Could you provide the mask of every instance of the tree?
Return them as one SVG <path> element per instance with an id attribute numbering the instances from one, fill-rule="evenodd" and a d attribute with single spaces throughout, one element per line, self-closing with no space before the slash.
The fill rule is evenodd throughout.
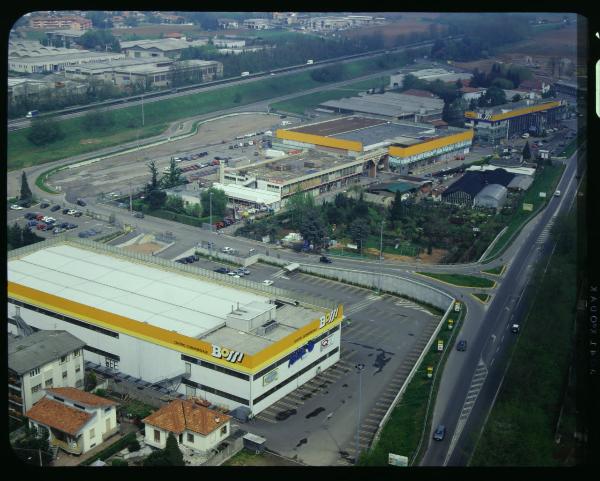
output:
<path id="1" fill-rule="evenodd" d="M 147 189 L 146 189 L 148 193 L 154 190 L 157 190 L 159 186 L 158 177 L 158 170 L 155 164 L 155 160 L 153 160 L 147 164 L 151 174 L 151 182 L 147 185 Z"/>
<path id="2" fill-rule="evenodd" d="M 167 438 L 166 445 L 164 450 L 165 458 L 171 466 L 184 466 L 185 464 L 183 459 L 183 455 L 179 447 L 176 439 L 171 431 Z"/>
<path id="3" fill-rule="evenodd" d="M 520 95 L 521 94 L 516 94 L 512 97 L 511 101 L 513 102 L 517 102 L 521 100 L 522 99 Z"/>
<path id="4" fill-rule="evenodd" d="M 15 249 L 19 248 L 23 246 L 22 232 L 21 228 L 16 221 L 13 225 L 7 228 L 7 238 L 8 250 Z"/>
<path id="5" fill-rule="evenodd" d="M 107 30 L 96 30 L 92 29 L 87 31 L 80 37 L 79 42 L 84 48 L 92 50 L 101 50 L 105 51 L 110 50 L 114 52 L 120 52 L 120 45 L 118 39 Z"/>
<path id="6" fill-rule="evenodd" d="M 350 224 L 349 231 L 351 237 L 354 242 L 358 243 L 362 246 L 363 242 L 367 240 L 370 234 L 371 229 L 369 221 L 367 218 L 361 217 L 363 218 L 357 218 Z"/>
<path id="7" fill-rule="evenodd" d="M 314 197 L 309 193 L 299 191 L 290 197 L 285 206 L 290 215 L 293 226 L 298 227 L 302 224 L 304 218 L 307 212 L 315 208 Z"/>
<path id="8" fill-rule="evenodd" d="M 390 205 L 389 214 L 390 220 L 393 222 L 401 219 L 402 217 L 401 193 L 398 189 L 395 193 L 394 199 Z"/>
<path id="9" fill-rule="evenodd" d="M 456 80 L 455 85 L 456 89 L 459 89 L 463 88 L 463 84 L 461 79 L 460 78 Z"/>
<path id="10" fill-rule="evenodd" d="M 148 202 L 151 209 L 153 210 L 162 209 L 165 204 L 167 198 L 167 194 L 163 191 L 157 189 L 155 190 L 151 190 L 148 196 Z"/>
<path id="11" fill-rule="evenodd" d="M 178 196 L 168 196 L 165 204 L 165 208 L 171 211 L 179 213 L 185 213 L 184 203 L 182 198 Z"/>
<path id="12" fill-rule="evenodd" d="M 163 450 L 154 451 L 144 459 L 143 464 L 145 466 L 161 466 L 170 465 L 166 458 Z"/>
<path id="13" fill-rule="evenodd" d="M 183 183 L 181 176 L 181 169 L 178 168 L 173 156 L 170 161 L 169 169 L 166 175 L 161 179 L 161 183 L 164 188 L 170 188 L 179 185 Z"/>
<path id="14" fill-rule="evenodd" d="M 325 224 L 321 216 L 320 211 L 314 208 L 307 211 L 304 216 L 299 230 L 305 241 L 313 245 L 315 249 L 317 249 L 323 246 L 327 232 Z"/>
<path id="15" fill-rule="evenodd" d="M 492 83 L 492 85 L 497 87 L 501 89 L 508 90 L 513 89 L 515 86 L 511 80 L 504 78 L 495 78 Z"/>
<path id="16" fill-rule="evenodd" d="M 464 126 L 464 113 L 467 107 L 466 102 L 462 98 L 458 98 L 450 103 L 446 102 L 445 101 L 442 116 L 444 121 L 453 126 L 462 127 Z"/>
<path id="17" fill-rule="evenodd" d="M 524 147 L 522 153 L 524 161 L 525 160 L 529 160 L 531 157 L 531 150 L 530 152 L 529 142 L 527 141 Z"/>
<path id="18" fill-rule="evenodd" d="M 85 391 L 90 391 L 94 389 L 96 387 L 97 383 L 97 379 L 95 374 L 92 370 L 85 375 L 84 383 L 84 387 Z"/>
<path id="19" fill-rule="evenodd" d="M 506 103 L 507 101 L 505 91 L 495 86 L 490 86 L 487 90 L 485 94 L 479 99 L 479 106 L 483 107 L 487 107 L 499 105 Z"/>
<path id="20" fill-rule="evenodd" d="M 20 194 L 19 198 L 20 200 L 31 201 L 33 196 L 32 192 L 28 184 L 26 173 L 23 170 L 21 180 L 21 187 Z"/>
<path id="21" fill-rule="evenodd" d="M 242 96 L 240 92 L 236 92 L 234 96 L 233 101 L 235 103 L 240 103 L 242 100 Z"/>
<path id="22" fill-rule="evenodd" d="M 115 121 L 113 114 L 109 111 L 103 112 L 99 110 L 91 110 L 83 116 L 81 124 L 84 129 L 88 131 L 95 131 L 99 130 L 103 131 L 114 125 Z"/>
<path id="23" fill-rule="evenodd" d="M 43 146 L 57 141 L 63 139 L 65 135 L 59 123 L 54 120 L 40 118 L 38 117 L 33 119 L 29 133 L 27 135 L 27 139 L 33 144 L 37 146 Z"/>
<path id="24" fill-rule="evenodd" d="M 201 193 L 201 201 L 203 212 L 203 217 L 209 216 L 210 212 L 210 208 L 211 204 L 210 195 L 212 192 L 212 216 L 224 216 L 225 214 L 227 202 L 227 196 L 223 190 L 212 187 L 205 190 Z"/>

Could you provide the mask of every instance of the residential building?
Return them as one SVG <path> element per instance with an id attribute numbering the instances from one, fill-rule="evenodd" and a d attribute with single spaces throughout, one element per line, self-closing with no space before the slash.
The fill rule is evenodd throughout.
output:
<path id="1" fill-rule="evenodd" d="M 15 51 L 8 59 L 8 67 L 9 71 L 33 74 L 34 73 L 43 73 L 60 72 L 71 66 L 90 64 L 111 61 L 125 58 L 125 54 L 109 52 L 93 52 L 85 50 L 48 47 L 41 46 L 38 51 L 40 53 L 19 54 Z"/>
<path id="2" fill-rule="evenodd" d="M 206 453 L 215 448 L 229 437 L 231 429 L 231 416 L 215 410 L 209 409 L 204 401 L 193 399 L 181 399 L 172 401 L 142 420 L 144 424 L 145 438 L 145 444 L 164 450 L 169 433 L 173 435 L 179 444 L 200 452 Z"/>
<path id="3" fill-rule="evenodd" d="M 29 27 L 36 29 L 59 29 L 82 30 L 92 29 L 92 21 L 80 16 L 36 16 L 38 15 L 30 17 L 29 22 Z"/>
<path id="4" fill-rule="evenodd" d="M 216 37 L 212 39 L 213 45 L 218 48 L 242 48 L 246 46 L 246 41 L 242 39 L 222 38 L 218 38 Z"/>
<path id="5" fill-rule="evenodd" d="M 119 431 L 116 415 L 117 402 L 77 389 L 69 387 L 51 388 L 45 390 L 46 395 L 27 411 L 26 415 L 29 419 L 29 425 L 37 429 L 44 428 L 49 432 L 49 440 L 50 446 L 55 446 L 71 454 L 81 455 L 101 444 Z"/>
<path id="6" fill-rule="evenodd" d="M 66 331 L 60 330 L 40 330 L 27 336 L 14 338 L 8 342 L 8 399 L 9 413 L 17 416 L 21 416 L 43 397 L 45 388 L 54 387 L 83 387 L 84 375 L 84 359 L 83 350 L 85 342 Z M 13 332 L 17 332 L 17 320 L 13 318 L 20 315 L 16 313 L 13 317 L 8 317 L 8 324 L 14 326 Z"/>
<path id="7" fill-rule="evenodd" d="M 327 300 L 311 298 L 243 279 L 237 279 L 189 265 L 183 265 L 148 255 L 133 254 L 118 248 L 76 238 L 54 238 L 8 252 L 8 316 L 13 318 L 17 307 L 27 325 L 40 329 L 56 329 L 67 330 L 85 342 L 87 367 L 113 377 L 120 373 L 146 381 L 145 385 L 168 384 L 181 395 L 202 397 L 213 404 L 232 409 L 243 406 L 255 415 L 339 361 L 343 307 Z M 8 323 L 8 330 L 15 335 L 18 326 Z"/>
<path id="8" fill-rule="evenodd" d="M 487 89 L 479 87 L 472 87 L 464 86 L 459 89 L 463 100 L 469 102 L 472 100 L 477 100 L 484 95 L 487 91 Z"/>
<path id="9" fill-rule="evenodd" d="M 238 29 L 239 25 L 238 21 L 231 19 L 220 19 L 216 20 L 218 21 L 219 28 L 226 29 Z"/>
<path id="10" fill-rule="evenodd" d="M 256 18 L 254 19 L 250 19 L 244 20 L 243 24 L 245 28 L 249 29 L 260 30 L 268 29 L 272 28 L 270 20 L 266 18 Z"/>

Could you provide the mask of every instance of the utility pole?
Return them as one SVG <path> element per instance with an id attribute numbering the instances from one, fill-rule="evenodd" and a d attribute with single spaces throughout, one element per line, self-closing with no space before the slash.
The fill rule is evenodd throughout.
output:
<path id="1" fill-rule="evenodd" d="M 132 184 L 133 183 L 129 182 L 129 190 L 130 210 L 130 214 L 132 214 Z"/>
<path id="2" fill-rule="evenodd" d="M 359 445 L 360 417 L 361 419 L 362 385 L 362 371 L 366 365 L 359 363 L 355 365 L 355 366 L 359 375 L 359 396 L 358 401 L 357 424 L 356 438 L 355 457 L 355 464 L 357 464 L 360 456 Z"/>
<path id="3" fill-rule="evenodd" d="M 382 261 L 383 257 L 382 244 L 382 237 L 384 222 L 386 221 L 382 220 L 381 222 L 380 237 L 380 243 L 379 264 L 379 278 L 378 295 L 381 291 L 382 271 Z"/>
<path id="4" fill-rule="evenodd" d="M 212 201 L 213 191 L 209 192 L 209 222 L 211 226 L 211 232 L 213 231 L 212 216 Z"/>

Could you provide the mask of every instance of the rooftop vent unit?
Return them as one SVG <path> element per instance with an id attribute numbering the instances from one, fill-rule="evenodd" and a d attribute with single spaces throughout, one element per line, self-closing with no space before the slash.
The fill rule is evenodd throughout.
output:
<path id="1" fill-rule="evenodd" d="M 271 320 L 266 323 L 258 327 L 256 333 L 260 336 L 265 336 L 271 332 L 277 327 L 278 323 L 274 320 Z"/>

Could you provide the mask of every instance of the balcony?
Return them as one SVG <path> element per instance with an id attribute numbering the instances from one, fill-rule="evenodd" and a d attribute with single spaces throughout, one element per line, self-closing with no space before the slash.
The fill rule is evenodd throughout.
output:
<path id="1" fill-rule="evenodd" d="M 50 446 L 56 446 L 68 453 L 78 455 L 82 454 L 83 450 L 81 441 L 80 440 L 75 444 L 68 442 L 62 441 L 54 437 L 50 442 Z"/>

